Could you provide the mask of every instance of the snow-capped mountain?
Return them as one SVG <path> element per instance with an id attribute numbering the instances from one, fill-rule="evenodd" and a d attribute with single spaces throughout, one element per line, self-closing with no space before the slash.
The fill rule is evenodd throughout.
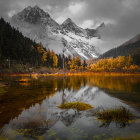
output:
<path id="1" fill-rule="evenodd" d="M 67 41 L 65 56 L 71 55 L 75 57 L 78 56 L 83 59 L 88 59 L 95 58 L 99 56 L 99 53 L 98 48 L 95 47 L 96 44 L 101 41 L 100 36 L 98 32 L 98 28 L 96 29 L 84 29 L 78 26 L 69 18 L 61 25 L 58 24 L 55 20 L 51 18 L 50 14 L 44 11 L 37 6 L 31 7 L 29 6 L 19 13 L 15 15 L 11 18 L 11 24 L 15 27 L 19 29 L 25 36 L 30 38 L 38 43 L 42 43 L 44 47 L 49 48 L 59 54 L 61 54 L 63 49 L 62 38 L 63 38 Z"/>
<path id="2" fill-rule="evenodd" d="M 31 7 L 30 6 L 26 8 L 22 11 L 16 15 L 13 16 L 12 19 L 13 20 L 17 22 L 26 22 L 30 24 L 41 24 L 43 27 L 43 25 L 45 26 L 50 25 L 48 26 L 52 27 L 56 29 L 59 29 L 60 27 L 58 23 L 53 20 L 47 12 L 45 12 L 36 5 L 37 6 Z"/>
<path id="3" fill-rule="evenodd" d="M 69 18 L 66 20 L 65 20 L 61 26 L 63 30 L 64 30 L 68 33 L 69 32 L 74 33 L 74 34 L 82 37 L 86 37 L 87 33 L 86 35 L 86 30 L 83 29 L 79 27 Z"/>

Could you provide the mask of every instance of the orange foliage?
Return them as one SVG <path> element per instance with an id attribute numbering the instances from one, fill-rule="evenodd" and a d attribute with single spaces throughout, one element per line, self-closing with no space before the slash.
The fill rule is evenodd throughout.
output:
<path id="1" fill-rule="evenodd" d="M 113 58 L 101 59 L 96 62 L 95 63 L 90 65 L 87 69 L 88 70 L 95 72 L 127 72 L 127 71 L 129 72 L 140 71 L 140 67 L 135 65 L 133 65 L 133 60 L 131 56 L 130 55 L 128 56 L 120 56 L 116 58 Z"/>
<path id="2" fill-rule="evenodd" d="M 28 82 L 30 80 L 27 78 L 22 78 L 18 81 L 21 82 Z"/>

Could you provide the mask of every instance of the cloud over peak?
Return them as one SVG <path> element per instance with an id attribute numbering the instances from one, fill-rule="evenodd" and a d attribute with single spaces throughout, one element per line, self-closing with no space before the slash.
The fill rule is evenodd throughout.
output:
<path id="1" fill-rule="evenodd" d="M 108 42 L 108 43 L 100 45 L 99 47 L 109 48 L 113 47 L 117 47 L 113 45 L 119 45 L 128 39 L 140 33 L 140 27 L 139 29 L 140 21 L 140 0 L 23 0 L 1 0 L 0 3 L 0 16 L 7 18 L 11 17 L 14 14 L 20 11 L 24 8 L 28 6 L 33 6 L 37 4 L 40 7 L 51 14 L 52 17 L 60 24 L 66 19 L 69 17 L 75 21 L 75 23 L 83 27 L 84 28 L 94 28 L 98 25 L 103 22 L 106 24 L 106 27 L 102 34 L 104 42 Z"/>

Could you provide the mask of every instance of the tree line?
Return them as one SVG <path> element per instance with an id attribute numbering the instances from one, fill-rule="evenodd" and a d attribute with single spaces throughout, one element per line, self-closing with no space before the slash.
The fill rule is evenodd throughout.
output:
<path id="1" fill-rule="evenodd" d="M 44 66 L 50 68 L 57 68 L 62 69 L 63 67 L 63 56 L 59 54 L 58 56 L 54 51 L 44 48 L 42 44 L 41 43 L 37 43 L 26 37 L 22 35 L 19 31 L 14 28 L 2 18 L 0 20 L 0 72 L 4 70 L 4 68 L 8 68 L 12 65 L 14 71 L 19 72 L 17 71 L 22 71 L 23 68 L 28 69 L 26 68 L 35 67 L 40 67 Z M 80 60 L 79 56 L 73 58 L 70 56 L 64 58 L 65 60 L 65 69 L 69 70 L 73 72 L 80 71 L 104 72 L 117 72 L 136 71 L 140 71 L 140 69 L 138 65 L 135 64 L 139 64 L 137 57 L 136 57 L 129 55 L 127 56 L 119 56 L 115 58 L 111 57 L 109 58 L 99 59 L 93 63 L 91 64 L 87 64 L 86 60 Z M 67 45 L 62 42 L 64 45 L 64 47 Z"/>
<path id="2" fill-rule="evenodd" d="M 87 70 L 95 72 L 131 72 L 140 71 L 140 67 L 134 63 L 133 57 L 130 55 L 126 56 L 119 56 L 115 58 L 112 57 L 104 59 L 100 59 L 93 64 L 91 64 L 91 65 L 87 67 Z"/>
<path id="3" fill-rule="evenodd" d="M 11 27 L 11 25 L 2 18 L 0 20 L 0 71 L 5 70 L 3 69 L 12 67 L 14 72 L 22 71 L 23 68 L 28 69 L 34 67 L 36 67 L 35 68 L 44 66 L 50 68 L 57 68 L 62 69 L 63 67 L 63 56 L 59 54 L 58 56 L 53 50 L 52 50 L 44 48 L 42 44 L 41 43 L 37 43 L 26 37 L 21 34 L 18 30 L 13 27 Z M 86 62 L 87 61 L 81 61 L 79 57 L 73 58 L 71 56 L 65 57 L 64 55 L 65 63 L 65 69 L 67 69 L 73 71 L 85 70 L 87 65 Z M 64 42 L 61 42 L 65 45 L 67 45 L 63 43 Z"/>

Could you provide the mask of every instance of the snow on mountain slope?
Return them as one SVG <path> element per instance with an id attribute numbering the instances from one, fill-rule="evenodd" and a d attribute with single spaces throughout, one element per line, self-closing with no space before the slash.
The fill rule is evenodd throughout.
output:
<path id="1" fill-rule="evenodd" d="M 84 37 L 88 36 L 87 35 L 86 30 L 83 29 L 79 27 L 69 18 L 66 20 L 65 20 L 61 26 L 63 30 L 67 31 L 65 32 L 70 32 L 75 34 L 76 35 Z"/>
<path id="2" fill-rule="evenodd" d="M 83 29 L 79 27 L 69 18 L 61 25 L 60 25 L 54 20 L 53 20 L 49 14 L 41 9 L 37 6 L 31 7 L 29 6 L 19 13 L 11 18 L 11 24 L 15 27 L 19 29 L 24 35 L 34 40 L 38 43 L 42 43 L 44 47 L 49 48 L 59 54 L 61 54 L 63 49 L 62 40 L 63 37 L 67 42 L 66 50 L 65 54 L 66 56 L 71 55 L 75 57 L 78 56 L 82 59 L 88 59 L 95 58 L 99 56 L 99 52 L 98 48 L 95 47 L 95 45 L 102 41 L 101 40 L 96 29 Z"/>

